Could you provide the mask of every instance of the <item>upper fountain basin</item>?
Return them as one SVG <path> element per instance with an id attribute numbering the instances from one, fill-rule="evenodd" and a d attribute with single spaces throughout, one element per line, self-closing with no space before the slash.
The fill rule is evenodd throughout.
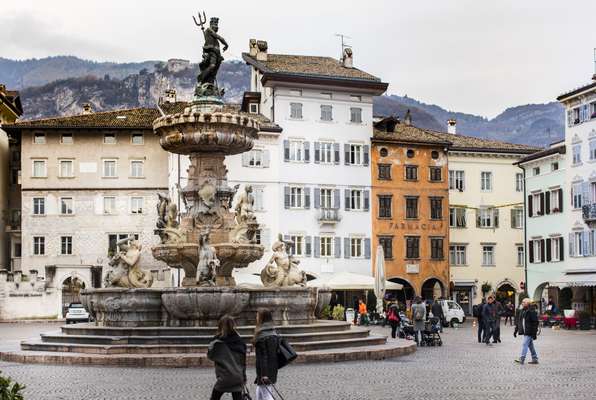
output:
<path id="1" fill-rule="evenodd" d="M 160 137 L 160 143 L 163 149 L 176 154 L 207 153 L 218 153 L 226 155 L 232 155 L 241 153 L 251 150 L 253 146 L 253 140 L 257 138 L 257 134 L 260 128 L 259 123 L 256 119 L 247 115 L 219 110 L 207 110 L 195 105 L 191 105 L 182 112 L 161 117 L 153 122 L 154 133 Z"/>

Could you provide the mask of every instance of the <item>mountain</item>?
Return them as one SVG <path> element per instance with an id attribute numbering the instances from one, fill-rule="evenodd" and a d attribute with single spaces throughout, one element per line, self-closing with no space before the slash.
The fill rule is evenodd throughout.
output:
<path id="1" fill-rule="evenodd" d="M 91 103 L 95 111 L 155 105 L 166 89 L 176 88 L 178 100 L 191 100 L 198 71 L 198 65 L 187 61 L 174 59 L 167 62 L 149 61 L 122 64 L 93 62 L 68 56 L 60 56 L 35 60 L 16 61 L 0 58 L 0 83 L 5 83 L 9 89 L 20 89 L 25 114 L 23 118 L 39 118 L 60 115 L 73 115 L 81 112 L 83 103 Z M 375 116 L 392 115 L 403 117 L 409 109 L 414 125 L 433 130 L 446 131 L 446 121 L 451 118 L 457 119 L 457 133 L 510 142 L 544 146 L 564 137 L 564 109 L 559 103 L 533 104 L 511 107 L 493 119 L 466 113 L 450 111 L 433 104 L 428 104 L 407 96 L 388 95 L 374 98 L 374 112 Z M 249 89 L 250 68 L 241 61 L 227 61 L 222 64 L 218 77 L 220 86 L 225 88 L 225 101 L 237 103 L 241 101 L 243 92 Z"/>
<path id="2" fill-rule="evenodd" d="M 73 56 L 57 56 L 38 59 L 12 60 L 0 57 L 0 81 L 10 88 L 17 90 L 32 86 L 40 86 L 58 80 L 93 75 L 102 78 L 107 75 L 113 78 L 122 79 L 143 69 L 152 71 L 157 61 L 147 61 L 135 63 L 98 62 L 80 59 Z"/>

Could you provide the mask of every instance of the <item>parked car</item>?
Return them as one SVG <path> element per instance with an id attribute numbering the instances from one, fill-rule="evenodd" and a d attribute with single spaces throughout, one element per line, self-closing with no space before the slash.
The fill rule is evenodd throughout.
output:
<path id="1" fill-rule="evenodd" d="M 90 320 L 90 315 L 81 303 L 70 303 L 68 309 L 66 316 L 66 323 L 89 322 Z"/>
<path id="2" fill-rule="evenodd" d="M 452 300 L 440 300 L 440 303 L 443 309 L 445 319 L 445 323 L 450 325 L 452 328 L 456 323 L 461 324 L 465 322 L 466 318 L 465 314 L 461 306 L 456 302 Z"/>

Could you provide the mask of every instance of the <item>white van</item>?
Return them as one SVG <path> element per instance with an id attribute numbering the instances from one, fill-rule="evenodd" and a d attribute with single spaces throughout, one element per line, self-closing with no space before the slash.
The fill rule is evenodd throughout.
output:
<path id="1" fill-rule="evenodd" d="M 442 307 L 446 323 L 453 327 L 455 323 L 462 324 L 466 319 L 465 313 L 459 304 L 452 300 L 439 300 Z"/>

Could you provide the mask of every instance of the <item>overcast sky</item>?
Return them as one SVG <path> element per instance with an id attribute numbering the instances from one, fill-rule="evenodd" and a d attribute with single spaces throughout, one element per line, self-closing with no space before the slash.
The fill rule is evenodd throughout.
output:
<path id="1" fill-rule="evenodd" d="M 594 49 L 596 45 L 596 0 L 359 0 L 306 0 L 294 1 L 272 0 L 238 1 L 222 0 L 200 1 L 178 0 L 91 0 L 79 1 L 57 0 L 3 0 L 0 17 L 0 56 L 19 59 L 66 54 L 99 61 L 139 61 L 149 59 L 185 58 L 197 63 L 201 52 L 202 36 L 190 17 L 200 8 L 206 10 L 207 16 L 220 16 L 220 33 L 231 43 L 225 58 L 239 58 L 242 51 L 247 51 L 249 38 L 267 39 L 271 53 L 322 55 L 339 57 L 341 41 L 333 34 L 342 33 L 352 37 L 348 41 L 354 48 L 355 66 L 382 78 L 390 84 L 388 94 L 405 94 L 428 103 L 435 103 L 448 109 L 493 117 L 509 106 L 553 101 L 558 94 L 589 81 L 594 69 Z"/>

